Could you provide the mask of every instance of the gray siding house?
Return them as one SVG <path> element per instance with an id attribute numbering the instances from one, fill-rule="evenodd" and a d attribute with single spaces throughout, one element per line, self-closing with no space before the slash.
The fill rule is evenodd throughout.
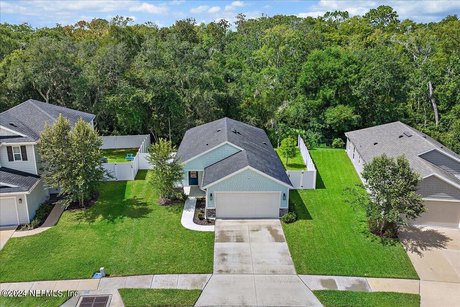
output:
<path id="1" fill-rule="evenodd" d="M 417 224 L 460 228 L 460 156 L 455 153 L 440 143 L 421 132 L 399 121 L 391 123 L 345 133 L 347 140 L 346 151 L 356 170 L 360 175 L 365 164 L 370 162 L 375 157 L 384 154 L 393 157 L 403 155 L 409 160 L 411 167 L 423 177 L 417 191 L 423 196 L 426 212 L 413 223 Z"/>
<path id="2" fill-rule="evenodd" d="M 206 201 L 206 217 L 211 218 L 277 218 L 288 211 L 289 197 L 289 190 L 293 187 L 285 171 L 264 130 L 229 118 L 224 118 L 190 129 L 185 134 L 177 153 L 183 165 L 184 173 L 182 185 L 190 190 L 196 190 L 192 194 L 205 197 Z"/>
<path id="3" fill-rule="evenodd" d="M 36 146 L 41 134 L 46 124 L 53 125 L 60 114 L 69 119 L 73 126 L 80 117 L 93 125 L 94 115 L 34 100 L 28 100 L 0 114 L 0 227 L 29 223 L 33 218 L 37 209 L 49 196 L 49 192 L 40 176 L 40 159 Z"/>

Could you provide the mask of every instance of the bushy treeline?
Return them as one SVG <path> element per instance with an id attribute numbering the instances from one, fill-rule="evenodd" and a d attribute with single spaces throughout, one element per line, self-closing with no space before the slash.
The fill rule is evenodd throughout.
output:
<path id="1" fill-rule="evenodd" d="M 275 16 L 249 20 L 240 14 L 234 26 L 225 21 L 197 25 L 193 19 L 180 20 L 170 27 L 159 28 L 153 24 L 133 25 L 128 18 L 117 17 L 110 21 L 96 19 L 90 22 L 81 21 L 74 25 L 35 29 L 27 25 L 0 24 L 0 110 L 4 110 L 30 98 L 95 113 L 99 130 L 105 134 L 152 133 L 155 138 L 167 137 L 177 144 L 187 128 L 226 116 L 245 121 L 267 129 L 274 142 L 290 134 L 302 133 L 311 144 L 329 143 L 345 131 L 400 120 L 426 132 L 460 153 L 460 22 L 456 16 L 450 16 L 437 23 L 417 23 L 410 20 L 400 21 L 392 7 L 382 6 L 362 16 L 349 17 L 348 12 L 333 12 L 319 18 L 301 18 L 293 16 Z"/>

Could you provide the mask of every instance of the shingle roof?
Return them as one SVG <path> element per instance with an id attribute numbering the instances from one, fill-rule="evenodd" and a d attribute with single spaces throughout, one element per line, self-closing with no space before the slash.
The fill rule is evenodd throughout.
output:
<path id="1" fill-rule="evenodd" d="M 40 180 L 40 176 L 20 171 L 11 169 L 10 168 L 0 167 L 0 194 L 4 193 L 23 192 L 27 192 Z M 12 185 L 16 187 L 8 187 L 1 184 Z"/>
<path id="2" fill-rule="evenodd" d="M 203 181 L 204 186 L 216 181 L 247 166 L 250 166 L 286 184 L 291 185 L 289 178 L 286 173 L 264 130 L 226 117 L 221 119 L 202 125 L 190 129 L 186 132 L 178 150 L 177 155 L 182 161 L 186 161 L 200 154 L 225 142 L 228 142 L 242 149 L 242 151 L 209 166 L 205 170 Z"/>
<path id="3" fill-rule="evenodd" d="M 19 141 L 24 142 L 33 142 L 38 140 L 44 128 L 46 123 L 50 125 L 54 124 L 60 114 L 67 118 L 73 126 L 79 118 L 89 122 L 95 118 L 95 115 L 83 112 L 30 99 L 10 109 L 0 113 L 0 125 L 24 135 L 26 136 L 22 139 L 4 138 L 0 139 L 0 142 L 5 143 L 10 143 Z"/>
<path id="4" fill-rule="evenodd" d="M 420 155 L 432 150 L 437 150 L 460 160 L 460 156 L 425 134 L 399 121 L 345 133 L 347 137 L 355 146 L 359 154 L 366 164 L 375 157 L 384 154 L 393 157 L 404 155 L 408 160 L 412 168 L 418 172 L 423 178 L 434 174 L 454 182 L 460 185 L 460 179 L 450 173 L 420 157 Z"/>

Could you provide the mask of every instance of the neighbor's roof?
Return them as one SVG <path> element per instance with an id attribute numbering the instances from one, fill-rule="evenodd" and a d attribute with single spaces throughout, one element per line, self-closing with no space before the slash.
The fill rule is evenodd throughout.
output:
<path id="1" fill-rule="evenodd" d="M 23 192 L 27 192 L 40 180 L 40 176 L 20 171 L 11 169 L 10 168 L 0 167 L 0 194 L 5 193 Z M 3 184 L 12 185 L 16 187 L 8 187 Z"/>
<path id="2" fill-rule="evenodd" d="M 146 134 L 147 135 L 133 135 L 111 136 L 102 136 L 103 143 L 100 149 L 118 149 L 135 148 L 139 148 L 145 141 L 150 142 L 150 135 Z"/>
<path id="3" fill-rule="evenodd" d="M 384 154 L 388 156 L 393 157 L 404 155 L 409 162 L 412 168 L 418 172 L 423 178 L 434 174 L 454 182 L 460 185 L 460 179 L 441 168 L 436 166 L 420 156 L 422 154 L 433 150 L 437 150 L 442 153 L 446 154 L 460 160 L 460 156 L 425 134 L 399 121 L 390 123 L 363 129 L 344 133 L 347 137 L 355 146 L 359 154 L 366 164 L 375 157 Z"/>
<path id="4" fill-rule="evenodd" d="M 95 115 L 79 111 L 30 99 L 10 109 L 0 113 L 0 126 L 3 126 L 26 136 L 0 136 L 0 143 L 34 142 L 38 140 L 46 124 L 50 125 L 54 124 L 60 114 L 67 118 L 73 126 L 79 118 L 89 122 L 95 118 Z"/>
<path id="5" fill-rule="evenodd" d="M 183 161 L 189 160 L 225 142 L 233 144 L 242 149 L 242 151 L 206 167 L 203 179 L 203 186 L 208 185 L 237 171 L 245 167 L 249 166 L 262 172 L 271 177 L 291 186 L 291 183 L 285 171 L 264 130 L 226 117 L 221 119 L 202 125 L 190 129 L 186 132 L 177 152 L 177 156 Z"/>

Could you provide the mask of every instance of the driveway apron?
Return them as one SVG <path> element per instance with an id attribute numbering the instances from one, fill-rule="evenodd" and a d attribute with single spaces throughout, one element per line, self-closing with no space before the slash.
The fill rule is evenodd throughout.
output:
<path id="1" fill-rule="evenodd" d="M 214 273 L 196 304 L 198 306 L 232 305 L 271 306 L 320 306 L 320 303 L 310 290 L 296 274 L 294 266 L 281 225 L 279 220 L 217 220 L 215 227 Z"/>

